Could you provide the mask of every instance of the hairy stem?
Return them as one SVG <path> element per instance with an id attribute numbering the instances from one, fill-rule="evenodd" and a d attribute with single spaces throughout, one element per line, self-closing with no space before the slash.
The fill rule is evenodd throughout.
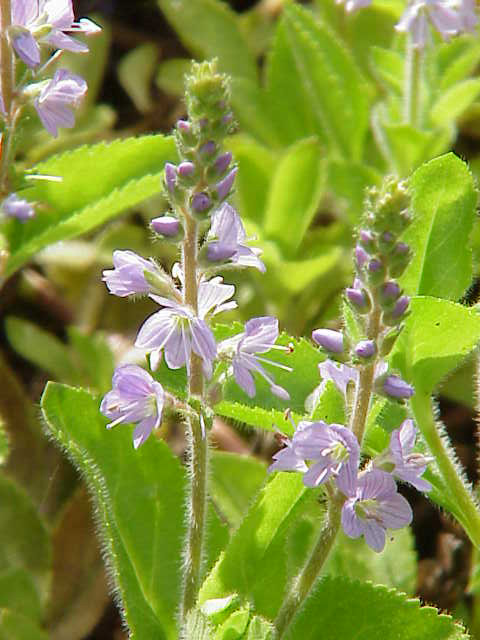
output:
<path id="1" fill-rule="evenodd" d="M 0 77 L 1 95 L 3 100 L 5 127 L 3 136 L 0 166 L 0 195 L 6 196 L 9 192 L 8 183 L 8 170 L 9 168 L 16 108 L 14 102 L 15 60 L 15 55 L 13 50 L 9 43 L 7 34 L 8 30 L 11 25 L 11 0 L 0 0 Z"/>
<path id="2" fill-rule="evenodd" d="M 350 428 L 356 436 L 361 447 L 373 388 L 376 360 L 371 363 L 361 368 L 360 367 L 358 383 L 356 390 L 350 424 Z M 376 301 L 374 301 L 374 307 L 369 317 L 367 329 L 367 335 L 370 340 L 377 340 L 380 326 L 380 309 Z"/>
<path id="3" fill-rule="evenodd" d="M 410 400 L 411 407 L 417 424 L 435 460 L 444 481 L 449 490 L 459 512 L 454 514 L 461 523 L 474 545 L 480 549 L 480 514 L 474 497 L 462 478 L 437 427 L 433 413 L 430 395 L 417 391 Z"/>
<path id="4" fill-rule="evenodd" d="M 191 484 L 191 489 L 188 499 L 189 520 L 187 524 L 188 528 L 186 540 L 184 586 L 182 608 L 182 617 L 184 625 L 186 614 L 194 607 L 200 583 L 203 555 L 203 547 L 205 523 L 208 449 L 207 441 L 202 432 L 200 418 L 188 418 L 189 469 Z M 197 222 L 186 212 L 185 219 L 185 236 L 183 246 L 183 266 L 185 282 L 184 287 L 184 300 L 197 314 L 198 310 L 197 251 Z M 188 385 L 189 394 L 203 396 L 203 376 L 201 359 L 192 352 L 190 362 L 190 371 Z"/>
<path id="5" fill-rule="evenodd" d="M 414 46 L 411 37 L 408 44 L 405 72 L 404 107 L 404 122 L 414 127 L 420 127 L 421 98 L 421 84 L 422 62 L 422 53 L 420 49 Z"/>
<path id="6" fill-rule="evenodd" d="M 344 499 L 334 495 L 330 500 L 326 519 L 318 540 L 303 568 L 296 578 L 280 609 L 275 622 L 279 640 L 284 638 L 296 613 L 310 593 L 323 566 L 332 548 L 341 524 L 341 509 Z"/>

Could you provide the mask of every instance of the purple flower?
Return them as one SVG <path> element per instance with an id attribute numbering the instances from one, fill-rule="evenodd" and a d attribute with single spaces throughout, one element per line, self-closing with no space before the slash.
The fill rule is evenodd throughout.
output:
<path id="1" fill-rule="evenodd" d="M 211 331 L 204 319 L 210 313 L 214 314 L 233 307 L 234 303 L 225 302 L 234 294 L 234 286 L 222 284 L 222 279 L 218 277 L 211 280 L 201 282 L 199 286 L 198 299 L 198 317 L 188 305 L 155 295 L 149 296 L 164 308 L 150 316 L 141 327 L 136 339 L 135 346 L 150 351 L 150 359 L 152 370 L 157 368 L 163 351 L 168 366 L 172 369 L 176 369 L 186 366 L 189 373 L 191 352 L 196 353 L 202 360 L 205 377 L 211 377 L 213 365 L 217 350 L 215 340 Z"/>
<path id="2" fill-rule="evenodd" d="M 285 437 L 282 439 L 285 446 L 271 457 L 276 461 L 268 467 L 268 472 L 279 471 L 291 471 L 304 472 L 308 471 L 308 467 L 304 459 L 298 456 L 298 454 L 294 451 L 291 440 Z M 296 431 L 300 431 L 311 424 L 310 422 L 303 421 L 298 424 Z"/>
<path id="3" fill-rule="evenodd" d="M 145 279 L 145 272 L 165 283 L 165 275 L 159 267 L 151 260 L 147 260 L 131 251 L 116 250 L 113 254 L 113 258 L 114 270 L 104 270 L 102 278 L 111 294 L 121 297 L 125 297 L 130 295 L 147 294 L 152 293 L 152 285 Z"/>
<path id="4" fill-rule="evenodd" d="M 238 170 L 235 166 L 221 181 L 217 183 L 216 187 L 215 187 L 218 200 L 221 201 L 225 200 L 228 196 L 232 188 Z"/>
<path id="5" fill-rule="evenodd" d="M 367 359 L 372 357 L 376 354 L 377 350 L 376 344 L 374 340 L 365 340 L 358 342 L 354 349 L 355 353 L 359 358 L 363 358 Z"/>
<path id="6" fill-rule="evenodd" d="M 40 91 L 39 96 L 34 100 L 34 105 L 37 112 L 43 125 L 52 136 L 57 137 L 59 127 L 63 127 L 70 128 L 74 126 L 75 120 L 71 107 L 77 107 L 87 90 L 87 85 L 84 79 L 77 75 L 73 74 L 66 70 L 60 69 L 55 72 L 53 79 L 46 83 Z"/>
<path id="7" fill-rule="evenodd" d="M 210 209 L 212 203 L 211 199 L 207 193 L 203 192 L 199 192 L 194 194 L 191 200 L 191 206 L 195 213 L 203 213 Z"/>
<path id="8" fill-rule="evenodd" d="M 160 383 L 156 382 L 148 372 L 136 365 L 124 365 L 116 369 L 112 381 L 112 390 L 105 395 L 100 406 L 100 410 L 107 418 L 113 420 L 107 425 L 109 429 L 121 423 L 138 423 L 133 434 L 134 447 L 137 448 L 144 443 L 154 428 L 160 425 L 164 401 L 164 390 Z"/>
<path id="9" fill-rule="evenodd" d="M 96 24 L 84 18 L 75 23 L 71 0 L 19 0 L 12 2 L 12 26 L 9 31 L 13 47 L 21 59 L 29 66 L 33 68 L 40 63 L 40 44 L 46 44 L 56 49 L 67 50 L 75 52 L 87 52 L 89 47 L 66 34 L 72 32 L 90 35 L 101 30 Z"/>
<path id="10" fill-rule="evenodd" d="M 360 451 L 358 442 L 354 434 L 344 426 L 336 424 L 330 424 L 321 421 L 311 423 L 301 430 L 295 432 L 292 442 L 293 453 L 300 459 L 315 461 L 304 474 L 303 479 L 305 485 L 313 488 L 325 482 L 332 477 L 336 479 L 337 484 L 341 491 L 347 495 L 351 495 L 355 492 Z"/>
<path id="11" fill-rule="evenodd" d="M 274 349 L 288 351 L 288 348 L 275 344 L 279 334 L 278 321 L 275 317 L 257 317 L 249 320 L 245 325 L 245 332 L 222 341 L 218 346 L 219 355 L 231 361 L 234 376 L 237 383 L 249 397 L 254 397 L 256 392 L 255 383 L 252 372 L 256 372 L 268 382 L 271 392 L 284 400 L 289 400 L 289 394 L 284 388 L 275 384 L 273 379 L 267 374 L 261 363 L 265 363 L 289 371 L 291 368 L 269 360 L 259 355 Z"/>
<path id="12" fill-rule="evenodd" d="M 357 538 L 363 534 L 368 545 L 376 552 L 382 551 L 385 545 L 386 533 L 386 528 L 399 529 L 408 525 L 412 520 L 412 511 L 406 499 L 398 493 L 395 481 L 391 475 L 383 471 L 375 469 L 362 474 L 358 477 L 356 489 L 345 502 L 342 509 L 342 527 L 348 537 Z"/>
<path id="13" fill-rule="evenodd" d="M 229 259 L 231 263 L 241 266 L 257 268 L 261 273 L 265 272 L 265 266 L 259 258 L 260 250 L 246 245 L 247 237 L 241 219 L 233 207 L 226 202 L 212 215 L 212 224 L 207 237 L 207 256 L 210 261 L 224 260 Z"/>
<path id="14" fill-rule="evenodd" d="M 385 394 L 396 399 L 406 399 L 411 397 L 414 393 L 414 388 L 401 378 L 395 375 L 387 375 L 387 376 L 379 378 L 378 382 L 380 383 L 382 389 Z"/>
<path id="15" fill-rule="evenodd" d="M 447 0 L 413 0 L 402 16 L 396 27 L 397 31 L 405 32 L 409 31 L 412 39 L 413 46 L 417 48 L 423 48 L 426 44 L 428 33 L 428 20 L 430 20 L 434 27 L 440 34 L 445 39 L 457 34 L 464 29 L 462 20 L 459 13 L 451 7 L 451 3 Z"/>
<path id="16" fill-rule="evenodd" d="M 346 395 L 347 387 L 350 382 L 354 382 L 356 385 L 358 378 L 358 371 L 354 368 L 348 366 L 344 364 L 339 364 L 327 359 L 327 360 L 318 365 L 321 379 L 322 377 L 321 389 L 320 393 L 323 393 L 327 381 L 331 380 L 343 395 Z"/>
<path id="17" fill-rule="evenodd" d="M 370 6 L 372 0 L 336 0 L 336 4 L 345 4 L 345 8 L 347 12 L 353 12 L 360 9 Z"/>
<path id="18" fill-rule="evenodd" d="M 406 419 L 399 428 L 393 431 L 391 435 L 389 450 L 377 458 L 374 462 L 375 467 L 384 468 L 389 471 L 397 478 L 412 485 L 420 491 L 430 491 L 432 487 L 430 483 L 420 477 L 425 472 L 428 462 L 428 458 L 420 453 L 412 453 L 415 443 L 417 431 L 412 420 Z"/>
<path id="19" fill-rule="evenodd" d="M 344 337 L 341 332 L 327 329 L 317 329 L 312 332 L 312 339 L 320 346 L 327 351 L 338 354 L 342 353 L 344 349 Z"/>
<path id="20" fill-rule="evenodd" d="M 165 183 L 168 189 L 172 194 L 175 190 L 177 178 L 177 168 L 174 164 L 167 162 L 164 167 Z"/>
<path id="21" fill-rule="evenodd" d="M 478 23 L 478 17 L 476 11 L 476 0 L 447 0 L 447 4 L 452 8 L 458 11 L 459 18 L 461 23 L 461 31 L 473 31 Z"/>
<path id="22" fill-rule="evenodd" d="M 403 295 L 397 301 L 391 314 L 393 318 L 399 318 L 404 315 L 408 308 L 410 301 L 409 296 Z"/>
<path id="23" fill-rule="evenodd" d="M 11 193 L 8 197 L 4 199 L 1 205 L 1 208 L 5 216 L 11 218 L 15 218 L 23 222 L 34 217 L 35 213 L 33 205 L 25 199 L 21 199 L 16 193 Z"/>
<path id="24" fill-rule="evenodd" d="M 157 217 L 151 220 L 151 224 L 152 228 L 155 232 L 168 238 L 172 238 L 176 237 L 179 233 L 180 229 L 180 223 L 178 219 L 172 216 L 165 215 L 163 216 Z"/>

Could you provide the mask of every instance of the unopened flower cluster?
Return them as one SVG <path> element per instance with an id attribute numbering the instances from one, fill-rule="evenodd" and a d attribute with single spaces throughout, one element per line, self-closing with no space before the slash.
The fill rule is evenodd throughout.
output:
<path id="1" fill-rule="evenodd" d="M 0 90 L 0 113 L 4 120 L 7 128 L 18 118 L 25 106 L 30 105 L 34 107 L 43 126 L 52 136 L 57 137 L 60 127 L 73 128 L 75 120 L 73 111 L 80 103 L 87 91 L 87 84 L 82 77 L 65 69 L 57 69 L 52 77 L 45 79 L 45 74 L 50 64 L 62 51 L 87 52 L 89 47 L 72 36 L 79 34 L 90 35 L 99 31 L 100 27 L 84 17 L 76 23 L 73 11 L 72 0 L 11 0 L 11 24 L 6 31 L 6 36 L 11 47 L 15 54 L 14 77 L 22 79 L 13 89 L 11 104 L 5 104 L 5 99 Z M 34 216 L 34 209 L 30 203 L 13 193 L 3 200 L 0 208 L 3 215 L 25 221 Z M 16 69 L 20 64 L 24 69 Z"/>
<path id="2" fill-rule="evenodd" d="M 104 271 L 103 278 L 110 292 L 121 297 L 148 295 L 160 308 L 143 323 L 134 344 L 148 355 L 151 370 L 155 371 L 163 359 L 170 369 L 186 368 L 189 377 L 192 353 L 200 358 L 205 379 L 212 387 L 230 374 L 249 397 L 256 394 L 255 375 L 265 379 L 273 394 L 284 400 L 290 399 L 287 391 L 277 384 L 265 366 L 275 365 L 263 355 L 272 349 L 288 350 L 276 343 L 279 334 L 278 321 L 272 317 L 253 318 L 246 323 L 244 331 L 219 342 L 215 338 L 210 323 L 213 316 L 237 306 L 232 299 L 235 289 L 233 285 L 226 284 L 218 273 L 222 269 L 253 267 L 264 273 L 265 267 L 259 256 L 260 251 L 250 246 L 243 224 L 237 212 L 227 201 L 233 189 L 237 168 L 232 162 L 232 154 L 221 149 L 223 138 L 231 131 L 233 117 L 228 105 L 228 86 L 224 77 L 216 72 L 214 63 L 194 65 L 186 86 L 188 120 L 179 120 L 175 130 L 176 147 L 181 160 L 178 164 L 166 163 L 164 175 L 165 192 L 171 208 L 165 214 L 151 220 L 151 228 L 155 238 L 175 244 L 181 249 L 185 236 L 185 224 L 194 225 L 198 232 L 195 248 L 198 298 L 196 308 L 185 300 L 185 246 L 182 251 L 182 263 L 175 263 L 169 275 L 153 258 L 146 259 L 129 250 L 116 250 L 113 255 L 113 269 Z M 138 423 L 134 435 L 134 444 L 137 448 L 160 423 L 166 396 L 162 387 L 148 372 L 136 365 L 125 365 L 117 369 L 113 379 L 113 389 L 103 399 L 101 410 L 112 422 L 108 426 L 132 422 Z"/>
<path id="3" fill-rule="evenodd" d="M 316 329 L 311 336 L 329 357 L 319 365 L 322 382 L 308 400 L 308 409 L 313 411 L 329 380 L 343 395 L 347 406 L 354 402 L 359 392 L 360 372 L 369 367 L 374 378 L 373 389 L 375 393 L 396 402 L 403 402 L 414 394 L 414 389 L 396 373 L 390 371 L 383 359 L 389 354 L 402 329 L 410 301 L 396 280 L 404 271 L 410 260 L 410 248 L 398 238 L 410 222 L 407 191 L 404 184 L 388 178 L 380 192 L 373 188 L 367 202 L 366 228 L 360 230 L 354 256 L 356 275 L 353 286 L 346 289 L 345 298 L 355 319 L 358 336 L 327 329 Z M 351 426 L 328 424 L 323 421 L 303 421 L 299 423 L 291 440 L 284 438 L 285 447 L 276 454 L 269 471 L 295 471 L 303 473 L 304 485 L 313 488 L 328 482 L 343 498 L 342 525 L 347 536 L 356 538 L 362 535 L 373 550 L 381 551 L 385 544 L 386 530 L 402 528 L 411 522 L 412 514 L 409 504 L 397 491 L 397 480 L 409 483 L 421 491 L 430 491 L 430 484 L 421 477 L 427 468 L 427 457 L 415 451 L 416 429 L 411 419 L 406 419 L 391 434 L 389 448 L 365 465 L 360 458 L 361 444 Z"/>
<path id="4" fill-rule="evenodd" d="M 444 40 L 466 32 L 474 31 L 479 18 L 476 13 L 476 0 L 411 0 L 396 26 L 396 30 L 400 32 L 408 32 L 412 39 L 413 46 L 420 49 L 426 45 L 429 35 L 429 22 Z M 347 11 L 352 12 L 370 6 L 372 0 L 337 0 L 337 4 L 344 4 Z"/>

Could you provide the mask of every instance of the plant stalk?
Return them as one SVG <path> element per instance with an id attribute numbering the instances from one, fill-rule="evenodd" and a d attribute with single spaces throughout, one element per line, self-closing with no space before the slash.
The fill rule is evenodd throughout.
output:
<path id="1" fill-rule="evenodd" d="M 341 524 L 341 510 L 344 498 L 338 495 L 330 498 L 327 516 L 318 540 L 303 568 L 295 580 L 280 609 L 275 622 L 279 640 L 284 638 L 296 613 L 310 593 L 323 566 L 332 548 Z"/>
<path id="2" fill-rule="evenodd" d="M 423 54 L 421 49 L 413 46 L 412 38 L 410 38 L 407 47 L 407 56 L 405 72 L 404 107 L 404 122 L 416 128 L 420 128 L 421 102 L 421 83 Z"/>
<path id="3" fill-rule="evenodd" d="M 208 450 L 207 438 L 203 436 L 200 419 L 188 418 L 187 423 L 188 428 L 189 460 L 189 472 L 191 483 L 191 489 L 188 499 L 188 509 L 189 519 L 187 525 L 188 529 L 186 539 L 184 584 L 182 608 L 182 622 L 184 626 L 187 613 L 194 607 L 200 584 L 203 556 L 206 504 L 206 493 Z M 184 211 L 185 229 L 185 236 L 183 244 L 184 301 L 198 314 L 197 248 L 198 240 L 197 221 Z M 189 395 L 203 396 L 204 386 L 201 358 L 192 352 L 190 360 L 190 371 L 188 385 Z"/>
<path id="4" fill-rule="evenodd" d="M 430 395 L 417 391 L 409 401 L 417 424 L 438 466 L 439 470 L 455 501 L 462 518 L 458 517 L 473 544 L 480 550 L 480 514 L 473 496 L 465 484 L 457 470 L 454 463 L 449 454 L 446 446 L 439 432 L 433 415 Z"/>
<path id="5" fill-rule="evenodd" d="M 16 119 L 15 114 L 16 108 L 14 98 L 15 70 L 15 53 L 9 43 L 7 34 L 8 30 L 11 25 L 11 0 L 0 0 L 0 82 L 1 94 L 3 102 L 5 126 L 1 148 L 0 171 L 0 196 L 5 196 L 9 193 L 8 180 L 8 176 L 11 152 L 13 146 L 12 141 Z"/>

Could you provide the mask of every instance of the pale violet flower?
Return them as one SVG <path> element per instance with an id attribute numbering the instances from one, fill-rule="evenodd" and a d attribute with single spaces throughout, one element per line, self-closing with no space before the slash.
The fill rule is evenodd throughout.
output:
<path id="1" fill-rule="evenodd" d="M 412 510 L 407 500 L 397 492 L 396 482 L 390 474 L 377 469 L 362 473 L 358 478 L 355 490 L 348 498 L 342 508 L 342 528 L 348 537 L 357 538 L 363 535 L 368 545 L 376 552 L 382 551 L 385 545 L 386 535 L 386 529 L 400 529 L 410 524 L 412 520 Z"/>
<path id="2" fill-rule="evenodd" d="M 74 14 L 71 0 L 13 0 L 11 9 L 12 25 L 9 30 L 9 37 L 16 52 L 27 65 L 33 68 L 39 65 L 41 60 L 40 44 L 44 44 L 56 49 L 66 50 L 76 52 L 85 52 L 89 49 L 85 44 L 71 37 L 66 33 L 83 33 L 87 35 L 100 31 L 100 27 L 87 19 L 82 19 L 78 22 L 74 22 Z"/>
<path id="3" fill-rule="evenodd" d="M 272 456 L 274 461 L 268 468 L 268 472 L 279 471 L 289 471 L 304 472 L 308 471 L 308 467 L 304 459 L 300 457 L 294 449 L 292 440 L 286 438 L 282 438 L 284 447 Z M 298 430 L 302 429 L 304 425 L 309 425 L 309 422 L 299 422 L 297 429 Z"/>
<path id="4" fill-rule="evenodd" d="M 316 421 L 295 432 L 292 442 L 292 448 L 294 455 L 301 459 L 313 462 L 304 474 L 303 479 L 304 484 L 309 487 L 316 487 L 334 477 L 340 490 L 347 495 L 351 495 L 355 492 L 360 453 L 360 449 L 356 436 L 345 426 L 337 424 L 328 424 L 322 421 Z"/>
<path id="5" fill-rule="evenodd" d="M 137 448 L 144 443 L 154 429 L 160 425 L 164 402 L 164 391 L 162 385 L 154 380 L 148 372 L 136 365 L 124 365 L 116 368 L 112 381 L 112 390 L 105 395 L 100 406 L 100 410 L 111 422 L 106 425 L 109 429 L 121 423 L 138 423 L 133 434 L 134 447 Z"/>
<path id="6" fill-rule="evenodd" d="M 135 346 L 150 352 L 150 361 L 152 369 L 157 369 L 163 352 L 167 366 L 174 370 L 186 366 L 188 373 L 190 369 L 190 359 L 192 351 L 202 359 L 204 373 L 207 378 L 211 377 L 213 364 L 217 351 L 216 343 L 213 334 L 205 321 L 206 315 L 213 315 L 227 309 L 233 308 L 233 304 L 228 301 L 234 293 L 234 286 L 223 284 L 221 277 L 217 277 L 209 281 L 202 281 L 199 286 L 198 297 L 198 317 L 194 312 L 192 308 L 186 304 L 159 296 L 151 294 L 150 297 L 164 308 L 150 316 L 141 327 L 136 339 Z"/>
<path id="7" fill-rule="evenodd" d="M 397 31 L 410 33 L 412 40 L 413 46 L 417 48 L 423 48 L 427 42 L 428 36 L 428 22 L 430 21 L 442 38 L 447 39 L 465 30 L 464 21 L 458 9 L 452 8 L 452 3 L 448 0 L 413 0 L 403 14 L 400 20 L 395 27 Z"/>
<path id="8" fill-rule="evenodd" d="M 410 484 L 420 491 L 430 491 L 432 487 L 430 483 L 421 477 L 426 470 L 429 459 L 421 453 L 414 453 L 413 450 L 415 443 L 417 431 L 412 420 L 407 418 L 399 428 L 393 431 L 390 438 L 390 445 L 389 450 L 375 459 L 374 462 L 375 467 L 382 468 L 390 472 L 397 478 Z"/>
<path id="9" fill-rule="evenodd" d="M 15 218 L 23 222 L 34 217 L 35 213 L 33 205 L 25 199 L 21 199 L 15 192 L 6 197 L 1 204 L 1 210 L 6 218 Z"/>
<path id="10" fill-rule="evenodd" d="M 265 273 L 265 266 L 259 257 L 261 250 L 247 246 L 246 242 L 248 241 L 241 219 L 233 207 L 225 202 L 212 216 L 212 222 L 210 230 L 207 237 L 207 243 L 206 248 L 208 260 L 212 262 L 223 262 L 228 260 L 233 264 L 240 266 L 250 267 L 254 267 Z"/>
<path id="11" fill-rule="evenodd" d="M 347 12 L 352 12 L 370 6 L 372 0 L 336 0 L 336 4 L 344 4 Z"/>
<path id="12" fill-rule="evenodd" d="M 271 392 L 284 400 L 289 400 L 289 394 L 283 387 L 276 385 L 273 379 L 265 370 L 262 363 L 277 367 L 291 372 L 290 367 L 272 361 L 260 355 L 274 349 L 289 351 L 289 348 L 274 344 L 279 336 L 278 321 L 275 317 L 257 317 L 249 320 L 245 325 L 245 331 L 221 342 L 218 346 L 219 356 L 231 362 L 233 374 L 237 383 L 249 397 L 254 397 L 256 392 L 255 382 L 252 374 L 256 372 L 269 384 Z"/>
<path id="13" fill-rule="evenodd" d="M 52 79 L 43 83 L 38 95 L 34 102 L 35 108 L 45 129 L 54 137 L 58 137 L 58 130 L 60 127 L 71 128 L 75 125 L 75 120 L 72 108 L 77 107 L 87 91 L 87 84 L 83 78 L 64 69 L 61 69 L 56 71 Z"/>
<path id="14" fill-rule="evenodd" d="M 148 294 L 152 292 L 152 284 L 146 280 L 145 275 L 147 272 L 151 277 L 151 281 L 154 279 L 165 280 L 165 275 L 161 269 L 151 260 L 147 260 L 138 255 L 134 252 L 129 250 L 116 250 L 113 254 L 113 259 L 114 269 L 110 270 L 104 270 L 102 278 L 110 292 L 114 295 L 121 297 L 136 295 Z"/>

